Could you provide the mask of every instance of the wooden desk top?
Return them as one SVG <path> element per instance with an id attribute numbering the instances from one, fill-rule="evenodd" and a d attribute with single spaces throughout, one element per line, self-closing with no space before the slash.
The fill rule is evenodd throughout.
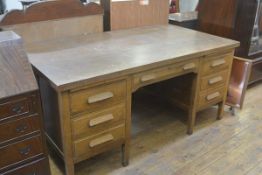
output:
<path id="1" fill-rule="evenodd" d="M 19 36 L 12 32 L 0 32 L 0 99 L 9 97 L 29 92 L 38 89 L 36 81 L 33 73 L 32 68 L 27 58 L 27 56 L 22 46 L 22 41 Z"/>
<path id="2" fill-rule="evenodd" d="M 84 35 L 32 44 L 27 47 L 29 58 L 34 67 L 44 76 L 48 78 L 56 90 L 67 90 L 74 87 L 98 81 L 102 81 L 111 78 L 118 77 L 121 75 L 126 75 L 147 69 L 180 61 L 194 57 L 203 56 L 220 50 L 231 49 L 240 45 L 238 42 L 183 28 L 175 26 L 168 25 L 162 26 L 147 27 L 125 30 L 102 33 L 89 35 Z"/>

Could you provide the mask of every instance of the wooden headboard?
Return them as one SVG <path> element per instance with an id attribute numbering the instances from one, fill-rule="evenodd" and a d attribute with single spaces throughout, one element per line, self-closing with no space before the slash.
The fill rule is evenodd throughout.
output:
<path id="1" fill-rule="evenodd" d="M 4 16 L 0 22 L 0 27 L 4 30 L 12 30 L 17 33 L 22 37 L 26 44 L 45 40 L 54 39 L 82 34 L 95 33 L 99 32 L 103 32 L 103 15 L 104 11 L 102 7 L 95 3 L 89 3 L 86 5 L 82 4 L 79 0 L 53 0 L 51 1 L 43 1 L 35 3 L 30 6 L 25 10 L 15 10 L 11 11 Z"/>

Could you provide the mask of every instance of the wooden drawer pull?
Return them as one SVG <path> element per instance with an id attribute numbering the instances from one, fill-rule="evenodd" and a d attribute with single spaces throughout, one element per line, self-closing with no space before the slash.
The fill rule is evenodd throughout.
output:
<path id="1" fill-rule="evenodd" d="M 114 118 L 113 114 L 110 114 L 102 116 L 96 118 L 89 121 L 89 126 L 91 127 L 104 123 L 114 119 Z"/>
<path id="2" fill-rule="evenodd" d="M 21 133 L 25 132 L 28 128 L 29 127 L 25 124 L 23 124 L 18 126 L 17 125 L 16 131 L 17 133 Z"/>
<path id="3" fill-rule="evenodd" d="M 94 147 L 102 144 L 113 140 L 114 139 L 113 135 L 109 134 L 105 135 L 96 139 L 90 141 L 89 145 L 92 149 Z"/>
<path id="4" fill-rule="evenodd" d="M 209 101 L 212 100 L 220 96 L 220 93 L 219 92 L 215 92 L 215 93 L 209 95 L 205 98 Z"/>
<path id="5" fill-rule="evenodd" d="M 184 65 L 183 69 L 185 70 L 189 70 L 195 68 L 196 67 L 195 63 L 191 63 Z"/>
<path id="6" fill-rule="evenodd" d="M 27 146 L 27 147 L 20 149 L 19 150 L 20 154 L 24 156 L 29 154 L 31 150 L 31 146 Z"/>
<path id="7" fill-rule="evenodd" d="M 211 85 L 219 82 L 223 80 L 224 79 L 220 76 L 213 78 L 208 81 L 209 84 Z"/>
<path id="8" fill-rule="evenodd" d="M 153 74 L 149 74 L 151 75 L 145 75 L 141 77 L 141 82 L 144 82 L 152 80 L 156 78 L 157 77 Z"/>
<path id="9" fill-rule="evenodd" d="M 219 60 L 212 61 L 214 62 L 211 64 L 211 67 L 216 67 L 222 65 L 226 63 L 225 59 L 221 59 Z"/>
<path id="10" fill-rule="evenodd" d="M 90 104 L 102 101 L 113 97 L 115 95 L 111 92 L 106 92 L 102 93 L 92 96 L 88 98 L 88 103 Z"/>

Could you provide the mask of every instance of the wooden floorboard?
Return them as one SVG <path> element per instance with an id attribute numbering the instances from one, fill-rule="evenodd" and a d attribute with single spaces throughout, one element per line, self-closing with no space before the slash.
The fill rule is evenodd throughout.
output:
<path id="1" fill-rule="evenodd" d="M 237 116 L 231 116 L 227 108 L 223 119 L 219 121 L 216 120 L 216 107 L 200 112 L 197 116 L 196 125 L 194 134 L 190 136 L 186 135 L 186 113 L 163 102 L 158 99 L 152 98 L 142 91 L 135 94 L 132 109 L 132 136 L 130 160 L 130 165 L 126 167 L 121 167 L 120 149 L 105 153 L 80 163 L 76 167 L 76 175 L 102 175 L 106 174 L 111 175 L 207 175 L 262 175 L 262 82 L 248 90 L 243 110 L 237 110 Z M 50 158 L 52 175 L 62 175 L 60 163 Z"/>

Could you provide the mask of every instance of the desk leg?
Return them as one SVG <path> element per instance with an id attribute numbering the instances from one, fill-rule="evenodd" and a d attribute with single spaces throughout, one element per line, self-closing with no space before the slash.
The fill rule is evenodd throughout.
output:
<path id="1" fill-rule="evenodd" d="M 123 166 L 127 166 L 129 163 L 130 146 L 131 134 L 131 112 L 132 94 L 132 83 L 131 78 L 128 78 L 127 81 L 127 91 L 126 108 L 126 123 L 125 121 L 126 128 L 125 133 L 126 131 L 125 138 L 125 142 L 122 146 L 122 164 Z"/>
<path id="2" fill-rule="evenodd" d="M 65 174 L 68 175 L 74 175 L 74 164 L 73 160 L 72 141 L 71 125 L 70 120 L 70 113 L 69 108 L 70 110 L 69 101 L 69 97 L 67 92 L 65 92 L 60 95 L 59 96 L 59 110 L 60 116 L 61 130 L 63 145 L 64 158 L 65 168 Z"/>
<path id="3" fill-rule="evenodd" d="M 195 123 L 195 121 L 197 110 L 196 111 L 197 105 L 197 99 L 198 91 L 199 87 L 198 89 L 199 79 L 199 74 L 195 74 L 192 84 L 191 97 L 190 103 L 190 107 L 188 115 L 188 123 L 187 134 L 189 135 L 193 134 L 193 130 Z"/>
<path id="4" fill-rule="evenodd" d="M 223 117 L 224 112 L 224 108 L 225 102 L 223 101 L 224 102 L 220 102 L 218 105 L 218 111 L 217 116 L 217 120 L 221 120 Z"/>

